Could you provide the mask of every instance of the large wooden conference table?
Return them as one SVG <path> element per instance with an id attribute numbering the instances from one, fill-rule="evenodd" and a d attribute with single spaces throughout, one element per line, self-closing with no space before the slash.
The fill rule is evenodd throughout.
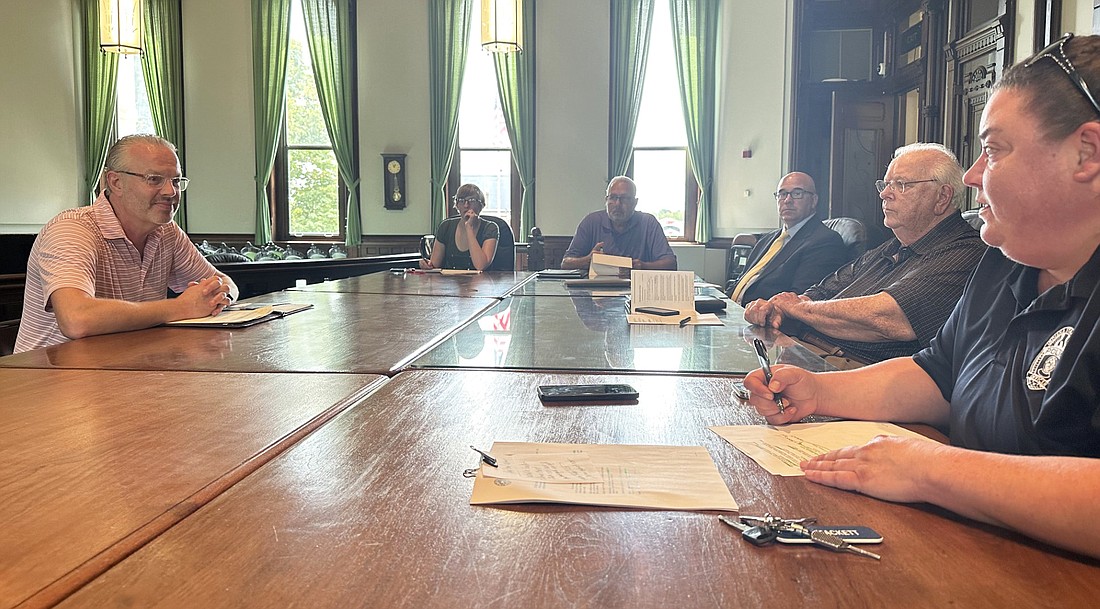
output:
<path id="1" fill-rule="evenodd" d="M 792 478 L 773 478 L 706 428 L 711 425 L 764 423 L 751 409 L 729 403 L 732 378 L 672 375 L 608 376 L 463 370 L 404 372 L 147 544 L 61 603 L 60 608 L 377 607 L 395 608 L 542 607 L 1094 607 L 1100 595 L 1100 566 L 1006 531 L 968 521 L 928 506 L 894 504 Z M 496 441 L 695 445 L 707 448 L 743 513 L 817 517 L 824 524 L 869 525 L 883 535 L 881 561 L 804 546 L 753 547 L 711 513 L 539 504 L 470 506 L 471 481 L 460 473 L 478 462 L 469 445 L 486 448 Z M 634 383 L 642 395 L 636 404 L 543 406 L 534 395 L 537 384 L 613 381 Z"/>
<path id="2" fill-rule="evenodd" d="M 368 393 L 383 376 L 344 374 L 254 374 L 88 370 L 0 369 L 0 550 L 0 608 L 50 606 L 179 522 Z"/>
<path id="3" fill-rule="evenodd" d="M 338 372 L 387 374 L 400 368 L 411 358 L 440 341 L 455 328 L 500 301 L 492 298 L 429 298 L 395 294 L 286 291 L 249 298 L 242 302 L 293 303 L 312 304 L 313 308 L 275 320 L 240 329 L 158 327 L 132 332 L 96 336 L 0 358 L 0 367 L 69 368 L 259 372 Z"/>

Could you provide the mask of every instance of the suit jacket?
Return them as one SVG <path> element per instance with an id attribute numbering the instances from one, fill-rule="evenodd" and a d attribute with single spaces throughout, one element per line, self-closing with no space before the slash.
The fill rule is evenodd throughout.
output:
<path id="1" fill-rule="evenodd" d="M 848 251 L 839 234 L 825 226 L 820 220 L 809 221 L 788 241 L 778 253 L 761 271 L 757 278 L 742 295 L 741 305 L 759 299 L 767 299 L 781 292 L 801 293 L 835 271 L 849 260 Z M 775 230 L 762 236 L 751 251 L 745 269 L 751 269 L 778 237 L 781 231 Z"/>

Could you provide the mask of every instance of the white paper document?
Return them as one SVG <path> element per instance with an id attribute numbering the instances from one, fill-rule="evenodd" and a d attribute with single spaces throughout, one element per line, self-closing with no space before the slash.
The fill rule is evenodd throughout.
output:
<path id="1" fill-rule="evenodd" d="M 631 275 L 630 302 L 631 308 L 628 315 L 628 323 L 637 324 L 656 324 L 679 325 L 689 324 L 697 318 L 694 301 L 694 271 L 664 271 L 632 270 Z M 644 311 L 648 308 L 653 308 L 675 311 L 675 314 L 667 315 L 648 314 Z"/>
<path id="2" fill-rule="evenodd" d="M 474 505 L 510 503 L 559 503 L 678 510 L 737 510 L 737 505 L 705 447 L 693 446 L 605 445 L 496 442 L 489 451 L 498 461 L 497 469 L 482 463 L 475 478 L 470 503 Z M 510 477 L 502 474 L 519 470 L 522 477 Z M 598 475 L 598 481 L 586 481 L 593 474 Z"/>
<path id="3" fill-rule="evenodd" d="M 920 434 L 890 423 L 863 421 L 833 421 L 820 423 L 800 423 L 779 427 L 768 425 L 730 426 L 717 426 L 709 428 L 753 460 L 770 473 L 780 476 L 804 476 L 799 466 L 800 462 L 830 451 L 844 447 L 865 444 L 880 435 L 917 438 L 931 442 L 935 441 Z"/>
<path id="4" fill-rule="evenodd" d="M 589 269 L 589 278 L 606 277 L 619 277 L 621 269 L 631 269 L 633 265 L 633 260 L 628 257 L 611 255 L 596 252 L 593 253 Z"/>
<path id="5" fill-rule="evenodd" d="M 586 453 L 516 453 L 497 457 L 497 467 L 484 467 L 481 472 L 485 477 L 548 483 L 597 483 L 603 480 L 600 470 Z"/>

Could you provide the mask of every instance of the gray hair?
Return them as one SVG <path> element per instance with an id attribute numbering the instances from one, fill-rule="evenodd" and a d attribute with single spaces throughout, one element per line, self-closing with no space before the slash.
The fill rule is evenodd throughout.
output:
<path id="1" fill-rule="evenodd" d="M 609 181 L 606 192 L 605 194 L 610 192 L 611 187 L 618 182 L 623 182 L 629 185 L 631 197 L 637 197 L 637 188 L 635 183 L 629 176 L 616 176 Z"/>
<path id="2" fill-rule="evenodd" d="M 918 142 L 910 144 L 897 148 L 892 158 L 896 159 L 911 153 L 928 151 L 938 153 L 935 160 L 930 164 L 930 177 L 940 183 L 949 185 L 953 188 L 952 204 L 957 208 L 961 208 L 966 192 L 966 187 L 963 181 L 964 170 L 960 165 L 956 156 L 952 151 L 942 144 Z"/>
<path id="3" fill-rule="evenodd" d="M 128 159 L 130 150 L 134 146 L 142 144 L 167 148 L 173 152 L 177 152 L 176 146 L 164 138 L 151 134 L 135 134 L 118 138 L 108 150 L 99 182 L 101 190 L 106 194 L 110 194 L 107 186 L 106 175 L 108 171 L 119 171 L 123 170 L 124 161 Z"/>

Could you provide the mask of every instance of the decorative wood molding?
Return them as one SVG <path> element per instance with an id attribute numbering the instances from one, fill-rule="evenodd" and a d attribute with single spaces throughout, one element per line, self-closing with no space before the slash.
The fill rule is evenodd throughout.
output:
<path id="1" fill-rule="evenodd" d="M 967 103 L 971 106 L 982 105 L 988 100 L 989 92 L 996 80 L 997 72 L 996 62 L 980 64 L 972 67 L 962 77 L 962 94 Z"/>

